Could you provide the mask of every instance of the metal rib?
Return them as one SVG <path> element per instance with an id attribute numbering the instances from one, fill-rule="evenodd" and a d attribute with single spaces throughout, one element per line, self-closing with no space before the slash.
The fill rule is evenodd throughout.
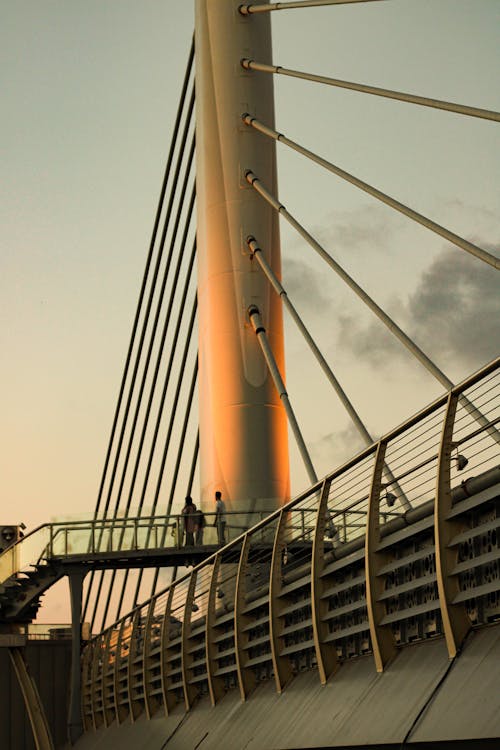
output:
<path id="1" fill-rule="evenodd" d="M 343 80 L 299 71 L 279 66 L 270 65 L 243 58 L 241 64 L 244 68 L 266 73 L 278 74 L 328 85 L 373 95 L 451 112 L 463 115 L 500 122 L 500 116 L 499 112 L 417 95 Z"/>
<path id="2" fill-rule="evenodd" d="M 265 125 L 252 116 L 245 113 L 242 117 L 244 122 L 264 135 L 284 144 L 322 166 L 328 170 L 389 206 L 439 235 L 450 242 L 498 270 L 500 266 L 500 260 L 488 252 L 438 224 L 365 182 L 289 139 L 283 134 Z"/>

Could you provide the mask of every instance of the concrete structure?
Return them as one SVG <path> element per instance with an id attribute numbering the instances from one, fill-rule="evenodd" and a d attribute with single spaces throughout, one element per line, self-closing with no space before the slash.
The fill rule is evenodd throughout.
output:
<path id="1" fill-rule="evenodd" d="M 67 722 L 69 703 L 69 688 L 71 664 L 71 639 L 54 637 L 41 640 L 27 637 L 24 652 L 29 672 L 35 683 L 44 709 L 55 750 L 65 747 L 67 739 Z M 35 742 L 19 684 L 10 659 L 8 648 L 0 646 L 0 747 L 6 750 L 35 750 Z"/>

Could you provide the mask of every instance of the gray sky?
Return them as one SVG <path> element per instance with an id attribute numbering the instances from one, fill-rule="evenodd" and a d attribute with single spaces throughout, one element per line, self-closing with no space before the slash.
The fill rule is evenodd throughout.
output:
<path id="1" fill-rule="evenodd" d="M 24 521 L 30 528 L 54 516 L 93 510 L 192 31 L 192 3 L 143 0 L 68 2 L 61 0 L 0 0 L 0 74 L 2 94 L 0 226 L 0 339 L 2 386 L 0 461 L 2 523 Z M 302 158 L 279 147 L 280 199 L 436 361 L 456 381 L 498 354 L 498 282 L 483 264 Z M 496 124 L 279 77 L 276 83 L 277 129 L 460 234 L 499 254 L 499 129 Z M 388 0 L 384 3 L 273 13 L 274 64 L 499 110 L 498 65 L 500 6 L 496 0 Z M 440 386 L 394 344 L 328 268 L 286 225 L 281 228 L 285 285 L 373 434 L 387 431 L 440 393 Z M 361 447 L 332 392 L 298 338 L 287 323 L 288 389 L 320 476 Z M 294 492 L 308 483 L 292 446 Z"/>

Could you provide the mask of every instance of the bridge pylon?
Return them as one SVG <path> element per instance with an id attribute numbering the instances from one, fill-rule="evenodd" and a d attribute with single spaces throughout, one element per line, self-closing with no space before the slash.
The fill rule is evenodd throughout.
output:
<path id="1" fill-rule="evenodd" d="M 286 414 L 270 377 L 255 334 L 248 320 L 247 312 L 252 304 L 259 309 L 281 372 L 284 377 L 284 345 L 281 301 L 276 298 L 256 264 L 252 264 L 246 238 L 251 235 L 256 237 L 276 275 L 281 277 L 281 264 L 278 218 L 275 211 L 257 196 L 245 179 L 246 170 L 255 169 L 269 185 L 277 186 L 275 144 L 248 131 L 241 119 L 242 113 L 258 114 L 267 122 L 274 122 L 274 95 L 272 78 L 250 74 L 240 65 L 241 55 L 271 60 L 271 29 L 268 13 L 258 17 L 243 16 L 239 11 L 239 0 L 196 0 L 195 26 L 196 74 L 197 202 L 199 334 L 200 471 L 201 500 L 205 508 L 213 503 L 214 491 L 220 490 L 230 509 L 271 510 L 289 499 L 289 465 Z"/>

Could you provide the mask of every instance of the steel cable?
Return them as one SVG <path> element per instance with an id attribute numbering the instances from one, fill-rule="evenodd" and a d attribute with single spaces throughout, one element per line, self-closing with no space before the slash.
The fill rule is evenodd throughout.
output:
<path id="1" fill-rule="evenodd" d="M 105 518 L 111 501 L 114 484 L 121 454 L 121 450 L 125 434 L 143 348 L 149 321 L 149 316 L 156 289 L 156 285 L 161 264 L 167 231 L 170 221 L 176 192 L 184 156 L 186 143 L 191 124 L 194 105 L 194 88 L 193 88 L 186 113 L 183 131 L 179 147 L 177 161 L 170 192 L 158 254 L 151 282 L 149 294 L 143 318 L 143 323 L 136 355 L 135 361 L 125 408 L 108 490 L 108 494 L 104 511 Z M 91 628 L 95 619 L 96 611 L 101 593 L 105 573 L 101 573 L 94 604 L 94 610 L 91 619 Z M 93 578 L 89 584 L 84 612 L 86 613 L 93 582 Z M 116 507 L 114 515 L 116 518 Z"/>
<path id="2" fill-rule="evenodd" d="M 123 372 L 109 440 L 93 518 L 97 519 L 99 511 L 110 460 L 127 379 L 145 294 L 159 226 L 176 146 L 190 77 L 192 71 L 194 56 L 194 37 L 190 49 L 173 130 L 172 138 L 168 155 L 161 188 L 144 272 L 139 295 Z M 90 594 L 94 577 L 94 572 L 92 572 L 87 587 L 86 599 L 82 611 L 82 620 L 84 619 L 88 607 Z M 110 497 L 108 496 L 104 511 L 104 517 L 109 506 Z"/>
<path id="3" fill-rule="evenodd" d="M 150 412 L 155 394 L 157 381 L 173 305 L 187 238 L 190 227 L 195 198 L 195 191 L 193 187 L 182 238 L 167 311 L 156 359 L 156 363 L 152 381 L 142 429 L 126 505 L 123 513 L 127 515 L 132 503 L 136 480 L 149 421 Z M 188 167 L 180 199 L 178 216 L 173 234 L 167 265 L 158 301 L 156 314 L 138 399 L 126 456 L 117 504 L 117 508 L 124 482 L 138 418 L 147 375 L 158 323 L 163 301 L 165 287 L 177 232 L 178 220 L 182 211 L 189 173 Z M 163 389 L 165 394 L 169 379 L 183 310 L 179 314 L 177 328 L 174 338 L 174 345 L 171 350 L 165 385 Z M 107 614 L 116 576 L 116 571 L 112 571 L 104 613 L 104 621 Z M 144 485 L 136 515 L 141 515 L 145 494 Z M 194 258 L 194 247 L 188 271 L 188 284 L 191 275 Z M 164 396 L 158 410 L 157 428 L 160 420 L 164 401 Z M 190 167 L 194 150 L 194 139 L 189 159 Z M 150 464 L 154 450 L 154 443 L 150 450 Z M 128 577 L 127 570 L 122 588 L 126 585 Z M 157 432 L 155 429 L 155 444 Z"/>

